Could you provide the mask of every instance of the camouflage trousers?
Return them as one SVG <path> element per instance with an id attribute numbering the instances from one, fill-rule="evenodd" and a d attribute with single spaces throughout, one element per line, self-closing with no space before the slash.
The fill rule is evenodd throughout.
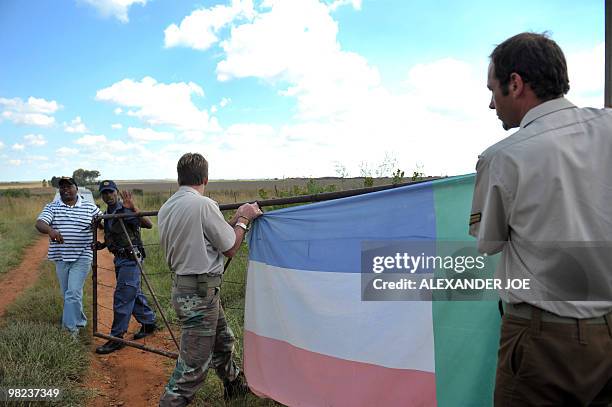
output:
<path id="1" fill-rule="evenodd" d="M 232 358 L 235 338 L 226 321 L 223 309 L 220 304 L 220 287 L 201 287 L 185 285 L 174 282 L 172 292 L 172 303 L 181 324 L 180 353 L 174 370 L 160 400 L 159 406 L 184 406 L 190 403 L 196 392 L 204 383 L 209 367 L 213 367 L 220 378 L 232 381 L 238 376 L 239 370 Z"/>

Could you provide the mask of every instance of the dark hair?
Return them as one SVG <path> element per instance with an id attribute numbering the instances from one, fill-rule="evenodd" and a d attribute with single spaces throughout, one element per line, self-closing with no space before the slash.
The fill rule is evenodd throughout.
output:
<path id="1" fill-rule="evenodd" d="M 185 153 L 179 160 L 177 165 L 178 181 L 179 185 L 201 185 L 208 177 L 208 164 L 205 158 L 200 153 Z"/>
<path id="2" fill-rule="evenodd" d="M 524 32 L 516 35 L 506 40 L 495 48 L 490 56 L 494 69 L 495 76 L 499 82 L 503 94 L 507 96 L 511 73 L 516 73 L 520 75 L 524 82 L 529 84 L 537 97 L 543 101 L 549 100 L 561 97 L 569 91 L 569 81 L 565 57 L 560 47 L 545 33 L 541 34 Z"/>

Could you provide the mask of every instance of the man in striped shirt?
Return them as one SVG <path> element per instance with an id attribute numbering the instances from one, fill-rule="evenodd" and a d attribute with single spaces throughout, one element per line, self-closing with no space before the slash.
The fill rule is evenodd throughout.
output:
<path id="1" fill-rule="evenodd" d="M 55 262 L 57 276 L 64 303 L 62 319 L 62 325 L 76 338 L 79 328 L 85 327 L 87 319 L 83 312 L 82 301 L 82 294 L 84 282 L 90 270 L 93 257 L 91 246 L 92 240 L 91 222 L 94 217 L 103 214 L 95 204 L 84 199 L 78 195 L 78 187 L 75 181 L 69 177 L 62 177 L 59 182 L 60 199 L 47 204 L 38 217 L 35 227 L 40 232 L 49 235 L 50 241 L 48 255 L 48 259 Z"/>

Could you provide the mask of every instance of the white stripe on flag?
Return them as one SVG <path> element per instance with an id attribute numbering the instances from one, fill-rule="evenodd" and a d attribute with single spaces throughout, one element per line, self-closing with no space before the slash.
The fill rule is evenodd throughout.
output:
<path id="1" fill-rule="evenodd" d="M 408 301 L 361 302 L 361 273 L 316 272 L 281 268 L 250 260 L 249 264 L 246 302 L 245 329 L 258 335 L 282 341 L 306 350 L 347 360 L 373 364 L 386 367 L 434 372 L 434 344 L 431 302 Z"/>

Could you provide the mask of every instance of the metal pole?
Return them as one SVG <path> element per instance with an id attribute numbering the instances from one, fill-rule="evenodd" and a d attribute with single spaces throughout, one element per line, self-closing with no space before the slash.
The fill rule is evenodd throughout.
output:
<path id="1" fill-rule="evenodd" d="M 612 108 L 612 0 L 605 0 L 605 81 L 604 102 L 604 106 L 608 108 Z"/>
<path id="2" fill-rule="evenodd" d="M 92 241 L 93 260 L 92 265 L 92 320 L 93 318 L 92 325 L 94 335 L 98 330 L 98 318 L 97 307 L 98 303 L 97 298 L 97 251 L 96 247 L 97 239 L 97 233 L 99 222 L 98 218 L 93 222 Z"/>
<path id="3" fill-rule="evenodd" d="M 440 177 L 431 177 L 424 180 L 388 185 L 365 188 L 342 191 L 292 197 L 263 200 L 257 200 L 260 207 L 279 205 L 302 203 L 318 202 L 354 196 L 391 189 L 411 185 L 427 182 L 442 178 Z M 140 212 L 137 216 L 133 213 L 110 214 L 101 216 L 101 219 L 112 219 L 143 216 L 157 216 L 158 211 L 148 211 L 146 212 Z M 237 209 L 246 202 L 241 203 L 221 204 L 219 207 L 221 211 Z"/>
<path id="4" fill-rule="evenodd" d="M 117 337 L 104 334 L 98 332 L 94 332 L 93 336 L 102 338 L 113 341 L 122 343 L 139 349 L 144 350 L 175 359 L 179 358 L 178 357 L 178 353 L 170 352 L 154 348 L 149 347 L 136 342 Z"/>

